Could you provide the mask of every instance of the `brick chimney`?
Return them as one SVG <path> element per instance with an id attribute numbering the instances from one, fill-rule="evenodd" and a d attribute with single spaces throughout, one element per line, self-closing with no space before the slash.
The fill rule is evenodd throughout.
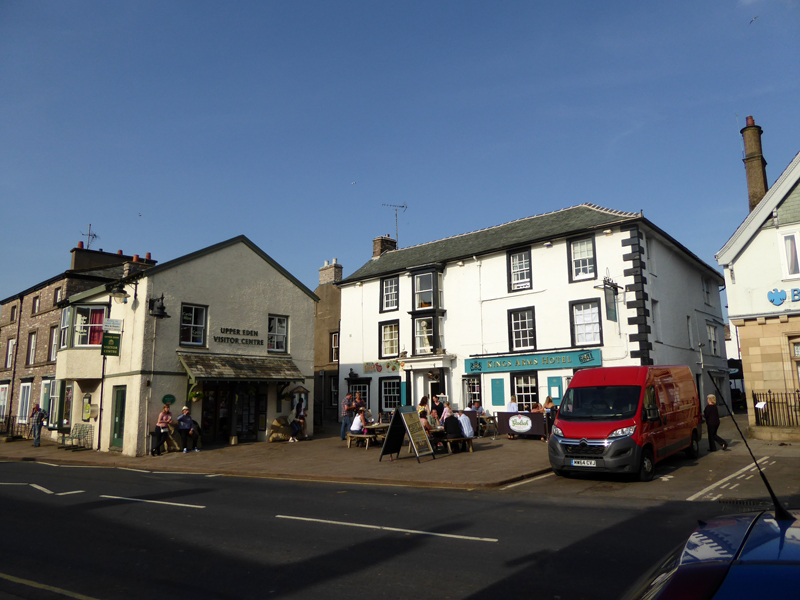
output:
<path id="1" fill-rule="evenodd" d="M 761 128 L 755 124 L 752 116 L 747 116 L 746 121 L 746 127 L 741 130 L 744 142 L 745 154 L 743 161 L 745 165 L 749 199 L 749 209 L 751 213 L 767 192 L 766 162 L 762 154 L 761 136 L 763 132 Z"/>
<path id="2" fill-rule="evenodd" d="M 333 258 L 331 264 L 326 260 L 323 267 L 319 269 L 319 284 L 322 285 L 340 282 L 342 279 L 342 274 L 343 270 L 342 265 L 338 264 L 338 258 Z"/>
<path id="3" fill-rule="evenodd" d="M 373 240 L 373 259 L 380 257 L 385 252 L 392 250 L 396 250 L 397 245 L 397 241 L 387 235 L 385 236 L 379 236 Z"/>

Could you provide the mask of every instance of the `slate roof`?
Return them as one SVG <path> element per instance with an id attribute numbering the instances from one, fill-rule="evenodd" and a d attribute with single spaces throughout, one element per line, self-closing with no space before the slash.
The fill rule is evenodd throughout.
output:
<path id="1" fill-rule="evenodd" d="M 571 236 L 614 224 L 643 219 L 639 213 L 622 212 L 586 203 L 581 205 L 517 220 L 512 222 L 419 245 L 386 252 L 377 259 L 371 260 L 354 273 L 343 280 L 342 284 L 375 277 L 404 270 L 410 267 L 457 260 L 508 249 L 525 244 Z"/>
<path id="2" fill-rule="evenodd" d="M 27 295 L 44 288 L 60 280 L 71 278 L 71 279 L 94 280 L 100 282 L 118 279 L 123 276 L 124 263 L 115 264 L 74 270 L 68 270 L 28 288 L 20 292 L 0 301 L 0 305 Z"/>
<path id="3" fill-rule="evenodd" d="M 298 380 L 303 381 L 304 377 L 290 357 L 255 357 L 236 355 L 226 355 L 202 353 L 189 353 L 179 352 L 178 356 L 188 373 L 195 379 L 210 379 L 217 380 L 221 379 L 268 380 Z"/>

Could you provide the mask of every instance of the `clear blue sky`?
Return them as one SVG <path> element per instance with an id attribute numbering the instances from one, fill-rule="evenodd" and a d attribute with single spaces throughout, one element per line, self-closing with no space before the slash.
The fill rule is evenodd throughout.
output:
<path id="1" fill-rule="evenodd" d="M 764 129 L 763 143 L 770 185 L 800 149 L 800 7 L 797 0 L 635 2 L 606 0 L 542 2 L 400 1 L 59 1 L 0 1 L 0 255 L 0 300 L 63 271 L 88 224 L 101 236 L 92 247 L 151 255 L 162 262 L 243 233 L 313 290 L 324 261 L 337 257 L 347 276 L 371 258 L 372 238 L 395 232 L 394 212 L 382 204 L 408 205 L 399 222 L 399 246 L 417 244 L 587 202 L 625 211 L 639 211 L 714 266 L 714 255 L 746 216 L 747 195 L 739 130 L 748 114 Z"/>

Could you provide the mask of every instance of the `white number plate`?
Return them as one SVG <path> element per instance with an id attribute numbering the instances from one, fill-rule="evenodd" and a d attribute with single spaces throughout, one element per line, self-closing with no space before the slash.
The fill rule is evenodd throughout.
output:
<path id="1" fill-rule="evenodd" d="M 570 461 L 572 466 L 581 467 L 596 467 L 596 461 L 587 459 L 574 459 Z"/>

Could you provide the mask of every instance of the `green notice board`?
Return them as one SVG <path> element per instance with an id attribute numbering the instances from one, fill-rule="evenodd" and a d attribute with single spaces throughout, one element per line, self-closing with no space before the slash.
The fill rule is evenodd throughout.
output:
<path id="1" fill-rule="evenodd" d="M 106 356 L 119 356 L 121 334 L 108 332 L 103 332 L 101 351 L 101 355 Z"/>

